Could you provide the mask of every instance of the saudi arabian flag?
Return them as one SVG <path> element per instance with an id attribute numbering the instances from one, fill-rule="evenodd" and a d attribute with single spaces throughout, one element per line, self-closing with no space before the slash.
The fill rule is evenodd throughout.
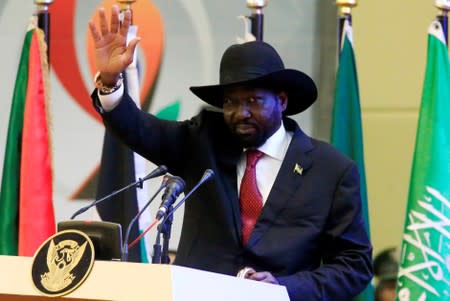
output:
<path id="1" fill-rule="evenodd" d="M 427 63 L 417 130 L 416 142 L 411 176 L 404 232 L 402 239 L 402 247 L 397 284 L 397 291 L 396 300 L 405 301 L 441 301 L 450 300 L 450 63 L 442 27 L 438 21 L 434 21 L 431 25 L 428 32 L 428 46 Z"/>
<path id="2" fill-rule="evenodd" d="M 50 236 L 55 233 L 55 222 L 53 209 L 51 142 L 49 133 L 48 82 L 48 66 L 46 56 L 46 48 L 43 32 L 36 27 L 37 19 L 33 17 L 30 27 L 26 34 L 15 84 L 11 108 L 6 145 L 0 194 L 0 255 L 11 255 L 32 256 L 41 244 Z"/>
<path id="3" fill-rule="evenodd" d="M 368 235 L 370 235 L 367 194 L 365 174 L 364 155 L 362 125 L 357 72 L 353 48 L 352 29 L 350 22 L 345 20 L 342 32 L 341 45 L 341 49 L 336 79 L 335 97 L 331 133 L 331 144 L 355 161 L 358 167 L 360 178 L 360 187 L 363 217 Z M 368 301 L 374 300 L 373 286 L 370 284 L 355 300 Z"/>

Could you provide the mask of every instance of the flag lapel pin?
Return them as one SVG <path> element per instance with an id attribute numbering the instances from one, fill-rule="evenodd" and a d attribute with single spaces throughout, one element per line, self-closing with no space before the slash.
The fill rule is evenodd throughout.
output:
<path id="1" fill-rule="evenodd" d="M 293 172 L 296 174 L 302 175 L 303 173 L 303 167 L 301 166 L 297 163 L 296 162 Z"/>

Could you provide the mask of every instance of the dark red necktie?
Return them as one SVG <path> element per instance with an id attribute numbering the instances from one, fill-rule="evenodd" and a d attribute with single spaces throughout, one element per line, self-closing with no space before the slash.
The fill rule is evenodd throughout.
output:
<path id="1" fill-rule="evenodd" d="M 247 162 L 245 171 L 241 182 L 240 191 L 240 202 L 242 230 L 242 240 L 244 244 L 246 244 L 251 234 L 262 209 L 262 196 L 258 189 L 256 181 L 256 171 L 255 167 L 258 161 L 263 155 L 263 153 L 257 150 L 249 150 L 245 153 L 247 154 Z"/>

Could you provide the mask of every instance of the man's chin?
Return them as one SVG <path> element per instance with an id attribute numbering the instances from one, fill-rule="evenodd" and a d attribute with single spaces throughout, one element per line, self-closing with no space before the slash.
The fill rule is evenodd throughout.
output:
<path id="1" fill-rule="evenodd" d="M 236 136 L 238 140 L 244 148 L 253 148 L 258 147 L 263 144 L 263 141 L 257 137 L 253 136 L 255 135 L 247 135 L 237 134 Z"/>

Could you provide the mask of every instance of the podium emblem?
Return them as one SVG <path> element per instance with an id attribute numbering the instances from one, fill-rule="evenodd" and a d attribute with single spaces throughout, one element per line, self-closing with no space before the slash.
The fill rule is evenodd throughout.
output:
<path id="1" fill-rule="evenodd" d="M 53 297 L 66 295 L 80 286 L 88 276 L 93 266 L 94 260 L 94 249 L 93 244 L 89 237 L 81 231 L 73 230 L 67 230 L 57 233 L 45 241 L 36 253 L 33 260 L 32 269 L 32 279 L 34 285 L 42 294 Z"/>

